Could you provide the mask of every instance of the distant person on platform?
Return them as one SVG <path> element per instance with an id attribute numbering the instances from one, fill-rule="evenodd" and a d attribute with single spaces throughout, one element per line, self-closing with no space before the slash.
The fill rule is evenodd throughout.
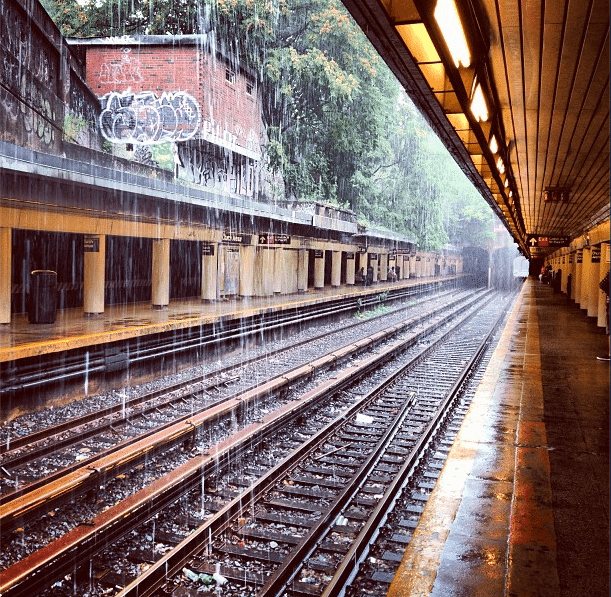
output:
<path id="1" fill-rule="evenodd" d="M 606 297 L 606 332 L 609 342 L 610 336 L 610 274 L 609 269 L 605 276 L 601 281 L 599 285 L 600 289 L 605 293 Z M 606 355 L 598 356 L 597 359 L 603 361 L 609 362 L 611 353 L 611 341 L 609 344 L 609 350 Z"/>

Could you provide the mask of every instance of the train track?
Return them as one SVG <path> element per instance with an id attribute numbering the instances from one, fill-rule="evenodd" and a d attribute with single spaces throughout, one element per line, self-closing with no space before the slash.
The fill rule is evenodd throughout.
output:
<path id="1" fill-rule="evenodd" d="M 402 332 L 406 336 L 383 349 L 377 354 L 363 358 L 361 364 L 348 367 L 326 382 L 296 399 L 291 400 L 262 416 L 260 420 L 245 425 L 236 433 L 231 433 L 214 447 L 204 451 L 126 500 L 74 529 L 55 542 L 35 552 L 23 560 L 0 573 L 0 584 L 3 595 L 25 594 L 33 590 L 40 591 L 54 579 L 73 569 L 77 551 L 79 559 L 90 557 L 101 550 L 100 545 L 117 540 L 179 500 L 189 491 L 199 491 L 203 496 L 202 479 L 217 478 L 223 470 L 240 460 L 260 442 L 280 433 L 294 418 L 303 417 L 319 404 L 327 404 L 331 401 L 335 410 L 342 401 L 345 412 L 339 419 L 345 424 L 347 412 L 357 406 L 349 406 L 354 399 L 340 400 L 337 395 L 381 365 L 393 359 L 423 339 L 416 332 Z M 216 536 L 234 523 L 245 529 L 244 504 L 254 509 L 255 496 L 262 495 L 278 482 L 269 471 L 237 498 L 237 507 L 233 500 L 221 508 L 193 535 Z M 404 412 L 404 418 L 423 407 L 410 400 L 389 409 Z M 346 446 L 341 442 L 333 448 L 338 458 Z M 94 470 L 92 476 L 98 475 L 98 483 L 102 483 L 101 470 Z M 334 440 L 325 438 L 317 449 L 326 445 Z M 339 362 L 337 354 L 326 363 Z M 230 514 L 238 517 L 238 523 L 232 522 Z M 403 436 L 405 432 L 398 430 L 393 435 Z M 289 440 L 287 445 L 294 446 L 294 440 Z M 191 419 L 191 424 L 195 429 L 198 425 Z M 357 401 L 361 405 L 366 404 L 362 399 Z M 272 470 L 276 471 L 280 465 L 275 465 Z M 361 413 L 365 417 L 372 416 Z"/>
<path id="2" fill-rule="evenodd" d="M 191 430 L 187 427 L 177 431 L 181 423 L 187 422 L 194 427 L 194 417 L 202 414 L 201 420 L 211 422 L 222 416 L 234 416 L 237 409 L 229 400 L 241 395 L 240 410 L 246 395 L 252 400 L 271 391 L 271 385 L 278 392 L 299 380 L 329 366 L 329 358 L 316 360 L 309 371 L 301 369 L 308 364 L 302 354 L 307 346 L 324 338 L 327 347 L 333 347 L 331 336 L 327 333 L 298 343 L 289 350 L 300 352 L 299 360 L 275 357 L 290 352 L 284 349 L 242 361 L 237 376 L 235 366 L 229 366 L 214 372 L 214 383 L 202 381 L 201 376 L 175 385 L 134 398 L 127 403 L 120 403 L 44 429 L 12 442 L 12 448 L 0 455 L 0 461 L 6 487 L 15 479 L 30 479 L 29 483 L 0 497 L 0 525 L 5 533 L 25 521 L 9 504 L 20 499 L 29 516 L 37 517 L 42 509 L 56 506 L 58 501 L 50 501 L 46 487 L 70 474 L 80 478 L 82 492 L 89 489 L 88 478 L 97 483 L 92 472 L 103 470 L 107 479 L 112 474 L 121 474 L 126 466 L 133 466 L 133 459 L 125 460 L 123 453 L 137 450 L 134 445 L 145 446 L 150 443 L 147 455 L 162 449 L 167 449 L 181 441 L 185 441 Z M 257 375 L 238 389 L 234 387 L 244 374 L 244 366 L 249 365 L 257 372 L 263 360 L 268 370 L 270 359 L 277 359 L 282 365 L 274 373 L 281 377 L 262 386 L 261 376 Z M 417 324 L 437 315 L 465 295 L 460 295 L 448 302 L 445 297 L 433 307 L 406 321 L 394 331 Z M 87 446 L 79 453 L 77 461 L 65 466 L 66 459 L 61 452 L 54 474 L 49 472 L 53 466 L 46 457 L 73 446 Z M 46 497 L 38 499 L 39 508 L 32 508 L 32 502 L 22 498 L 26 493 L 43 492 Z M 364 324 L 352 324 L 341 328 L 336 334 L 343 336 L 347 330 L 357 331 Z M 344 359 L 368 346 L 364 340 L 362 346 L 345 349 Z M 46 473 L 33 481 L 33 463 L 41 460 L 36 468 Z M 76 488 L 75 480 L 68 495 L 65 491 L 60 494 L 73 499 Z M 404 308 L 395 310 L 396 321 L 400 321 Z M 98 435 L 98 445 L 94 446 L 89 439 Z M 121 461 L 121 467 L 114 466 L 116 461 Z M 10 517 L 3 513 L 11 511 Z M 24 476 L 24 465 L 28 465 Z"/>
<path id="3" fill-rule="evenodd" d="M 217 322 L 202 325 L 199 321 L 195 326 L 168 333 L 90 347 L 85 350 L 77 350 L 26 359 L 0 365 L 0 397 L 19 395 L 48 388 L 58 384 L 80 383 L 84 380 L 93 380 L 95 376 L 113 374 L 167 358 L 175 359 L 177 355 L 195 354 L 200 355 L 206 352 L 212 352 L 231 342 L 238 344 L 248 338 L 271 334 L 276 330 L 307 325 L 325 318 L 351 313 L 358 309 L 370 307 L 379 301 L 379 292 L 371 292 L 360 296 L 354 295 L 325 301 L 319 304 L 294 307 L 280 310 L 271 307 L 256 315 L 237 318 L 229 316 Z M 385 290 L 387 302 L 403 301 L 428 292 L 436 292 L 456 288 L 456 277 L 440 280 L 430 281 L 414 286 L 399 286 Z"/>

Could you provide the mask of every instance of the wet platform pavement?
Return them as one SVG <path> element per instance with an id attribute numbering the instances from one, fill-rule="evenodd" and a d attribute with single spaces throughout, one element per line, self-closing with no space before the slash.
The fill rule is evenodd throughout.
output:
<path id="1" fill-rule="evenodd" d="M 30 324 L 26 314 L 14 315 L 10 324 L 0 325 L 0 363 L 73 349 L 86 347 L 153 334 L 162 333 L 215 322 L 317 303 L 343 296 L 360 296 L 405 287 L 417 286 L 431 282 L 440 282 L 454 277 L 423 278 L 409 279 L 391 283 L 380 281 L 371 286 L 345 286 L 311 290 L 304 293 L 256 298 L 233 298 L 211 302 L 203 302 L 195 298 L 171 301 L 167 307 L 159 310 L 151 308 L 150 303 L 137 303 L 107 306 L 103 314 L 86 317 L 80 308 L 58 310 L 55 323 L 49 324 Z"/>
<path id="2" fill-rule="evenodd" d="M 607 335 L 574 304 L 568 304 L 565 295 L 554 295 L 551 288 L 530 278 L 525 284 L 436 485 L 388 593 L 388 597 L 605 597 L 609 595 L 609 363 L 597 360 L 595 356 L 608 353 Z"/>

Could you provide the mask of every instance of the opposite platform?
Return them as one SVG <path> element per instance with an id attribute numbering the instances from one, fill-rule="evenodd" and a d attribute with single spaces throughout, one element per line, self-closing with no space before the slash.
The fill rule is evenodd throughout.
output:
<path id="1" fill-rule="evenodd" d="M 575 305 L 568 305 L 564 296 L 552 294 L 552 288 L 530 278 L 525 284 L 485 374 L 388 593 L 388 597 L 595 597 L 609 596 L 609 363 L 595 359 L 608 350 L 607 336 Z"/>
<path id="2" fill-rule="evenodd" d="M 0 325 L 0 363 L 48 354 L 189 328 L 230 319 L 249 317 L 270 312 L 303 307 L 307 305 L 349 296 L 359 297 L 365 294 L 376 294 L 403 287 L 411 287 L 434 282 L 443 282 L 459 278 L 451 277 L 426 277 L 390 282 L 378 282 L 371 286 L 351 286 L 327 287 L 296 294 L 224 299 L 212 302 L 203 302 L 196 298 L 170 301 L 168 307 L 159 310 L 151 308 L 150 303 L 135 303 L 107 306 L 103 314 L 88 317 L 84 315 L 82 309 L 69 309 L 58 311 L 55 324 L 30 324 L 26 314 L 13 316 L 10 324 Z"/>

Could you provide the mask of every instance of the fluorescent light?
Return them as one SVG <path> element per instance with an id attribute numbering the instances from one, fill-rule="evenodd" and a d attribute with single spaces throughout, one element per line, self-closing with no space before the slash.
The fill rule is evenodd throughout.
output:
<path id="1" fill-rule="evenodd" d="M 498 153 L 498 144 L 496 140 L 495 136 L 492 136 L 489 145 L 490 149 L 492 152 L 493 153 Z"/>
<path id="2" fill-rule="evenodd" d="M 488 121 L 488 111 L 481 84 L 478 83 L 475 89 L 471 103 L 471 111 L 474 117 L 479 121 Z"/>
<path id="3" fill-rule="evenodd" d="M 498 169 L 501 174 L 503 174 L 505 171 L 505 167 L 501 157 L 499 157 L 496 163 Z"/>
<path id="4" fill-rule="evenodd" d="M 434 16 L 441 30 L 452 57 L 457 68 L 462 64 L 463 67 L 469 67 L 471 58 L 465 35 L 454 0 L 438 0 L 434 13 Z"/>

